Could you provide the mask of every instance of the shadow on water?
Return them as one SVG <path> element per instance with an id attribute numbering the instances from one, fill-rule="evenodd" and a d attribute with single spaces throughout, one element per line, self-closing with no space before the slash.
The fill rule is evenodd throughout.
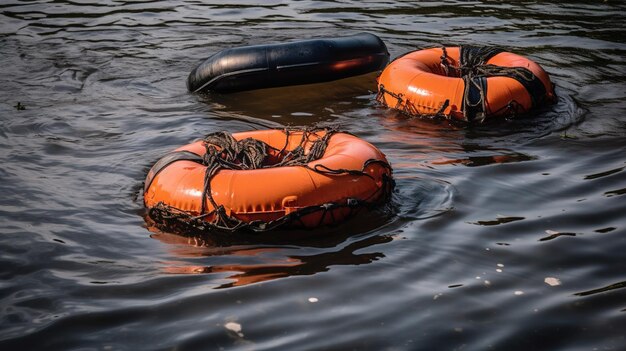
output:
<path id="1" fill-rule="evenodd" d="M 232 113 L 243 116 L 248 116 L 286 125 L 302 125 L 337 119 L 337 116 L 345 112 L 353 110 L 355 105 L 362 104 L 363 100 L 369 100 L 371 95 L 376 89 L 376 72 L 364 75 L 323 83 L 303 85 L 248 91 L 228 94 L 207 93 L 198 95 L 200 102 L 210 105 L 213 112 Z"/>
<path id="2" fill-rule="evenodd" d="M 381 117 L 381 123 L 387 129 L 380 139 L 398 151 L 399 160 L 394 160 L 393 165 L 396 172 L 401 174 L 414 172 L 414 168 L 435 169 L 450 165 L 458 166 L 477 167 L 498 164 L 521 162 L 534 160 L 535 156 L 525 154 L 508 147 L 504 147 L 499 143 L 486 138 L 470 139 L 468 136 L 474 129 L 451 125 L 446 121 L 431 121 L 405 117 L 399 113 L 388 110 L 385 116 Z M 511 132 L 507 127 L 502 127 L 507 132 Z"/>

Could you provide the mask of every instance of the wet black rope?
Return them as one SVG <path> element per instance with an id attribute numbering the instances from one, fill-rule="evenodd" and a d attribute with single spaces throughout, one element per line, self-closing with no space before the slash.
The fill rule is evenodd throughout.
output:
<path id="1" fill-rule="evenodd" d="M 332 129 L 328 129 L 323 137 L 316 139 L 311 146 L 308 153 L 305 152 L 305 145 L 311 138 L 311 136 L 317 136 L 317 130 L 304 130 L 302 136 L 300 143 L 296 148 L 285 155 L 281 161 L 272 167 L 299 166 L 303 166 L 311 162 L 320 158 L 324 155 L 326 148 L 330 139 L 337 131 Z M 288 141 L 289 133 L 287 130 L 286 134 Z M 287 145 L 286 144 L 283 150 L 285 150 Z"/>
<path id="2" fill-rule="evenodd" d="M 449 118 L 443 113 L 449 105 L 449 99 L 446 99 L 440 108 L 433 114 L 428 114 L 420 113 L 417 107 L 409 99 L 404 99 L 404 95 L 401 93 L 397 94 L 385 88 L 383 84 L 380 84 L 378 88 L 378 92 L 375 98 L 377 102 L 386 107 L 390 107 L 401 112 L 403 114 L 412 117 L 434 119 L 445 119 Z M 390 106 L 386 102 L 385 95 L 389 95 L 397 100 L 395 106 Z"/>
<path id="3" fill-rule="evenodd" d="M 446 48 L 447 47 L 442 47 L 442 55 L 440 58 L 441 65 L 445 74 L 445 76 L 457 76 L 451 72 L 455 72 L 456 68 L 450 63 Z"/>
<path id="4" fill-rule="evenodd" d="M 212 178 L 222 169 L 245 170 L 257 169 L 261 167 L 268 154 L 267 148 L 267 144 L 255 139 L 249 138 L 238 141 L 230 134 L 226 132 L 218 132 L 207 135 L 203 141 L 205 148 L 205 154 L 201 163 L 207 167 L 204 176 L 203 193 L 201 205 L 200 219 L 208 215 L 215 214 L 215 224 L 218 226 L 233 229 L 241 226 L 241 221 L 235 219 L 227 214 L 224 206 L 216 203 L 212 196 L 211 183 Z M 214 210 L 208 213 L 206 212 L 207 204 L 207 199 L 210 203 Z"/>
<path id="5" fill-rule="evenodd" d="M 522 84 L 529 94 L 531 98 L 532 107 L 540 106 L 545 101 L 546 91 L 544 85 L 534 73 L 525 67 L 509 67 L 499 66 L 486 63 L 494 56 L 505 51 L 501 48 L 495 47 L 484 47 L 462 46 L 460 50 L 459 73 L 465 84 L 463 100 L 463 110 L 465 119 L 469 121 L 483 122 L 486 116 L 487 77 L 507 77 L 515 80 Z M 521 105 L 515 101 L 511 101 L 505 107 L 509 116 L 514 116 L 520 113 Z M 498 113 L 503 112 L 500 110 L 491 113 Z"/>

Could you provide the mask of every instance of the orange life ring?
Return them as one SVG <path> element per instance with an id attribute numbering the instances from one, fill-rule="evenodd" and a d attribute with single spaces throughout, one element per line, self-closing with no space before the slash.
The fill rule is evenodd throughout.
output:
<path id="1" fill-rule="evenodd" d="M 222 229 L 231 229 L 234 221 L 236 227 L 250 227 L 254 230 L 268 230 L 283 224 L 291 226 L 311 227 L 338 222 L 349 216 L 358 208 L 381 201 L 390 195 L 392 185 L 391 170 L 383 153 L 369 143 L 350 134 L 323 130 L 310 131 L 259 130 L 232 134 L 235 140 L 240 141 L 250 138 L 267 144 L 267 153 L 262 168 L 245 170 L 221 169 L 209 180 L 211 201 L 206 201 L 205 178 L 208 164 L 202 162 L 209 147 L 217 147 L 202 140 L 180 147 L 157 162 L 147 175 L 144 191 L 144 204 L 150 210 L 164 208 L 187 219 L 199 220 L 204 224 Z M 272 167 L 300 147 L 304 154 L 310 154 L 311 149 L 321 138 L 325 138 L 326 147 L 322 157 L 300 166 Z M 230 223 L 220 223 L 220 212 L 229 219 Z"/>
<path id="2" fill-rule="evenodd" d="M 547 73 L 536 63 L 525 57 L 493 48 L 458 47 L 446 47 L 414 51 L 397 58 L 384 69 L 378 79 L 379 89 L 378 100 L 386 106 L 398 109 L 412 115 L 438 115 L 457 120 L 472 122 L 499 116 L 526 113 L 532 109 L 555 100 L 554 87 Z"/>

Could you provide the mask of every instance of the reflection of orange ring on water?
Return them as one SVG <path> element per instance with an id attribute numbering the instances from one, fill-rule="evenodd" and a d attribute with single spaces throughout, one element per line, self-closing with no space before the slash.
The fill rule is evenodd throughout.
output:
<path id="1" fill-rule="evenodd" d="M 480 66 L 503 71 L 511 71 L 518 70 L 521 77 L 530 76 L 529 80 L 514 77 L 501 73 L 494 75 L 477 73 L 470 79 L 462 78 L 463 66 L 460 46 L 459 47 L 436 48 L 414 51 L 396 59 L 386 67 L 379 77 L 379 91 L 378 100 L 386 106 L 395 108 L 414 116 L 427 115 L 438 115 L 458 120 L 471 121 L 499 116 L 526 113 L 533 108 L 555 101 L 554 88 L 547 73 L 536 63 L 524 57 L 512 53 L 500 51 L 492 52 Z M 478 101 L 480 95 L 484 96 L 483 103 L 479 104 L 470 100 Z"/>
<path id="2" fill-rule="evenodd" d="M 391 189 L 391 170 L 383 153 L 367 142 L 347 133 L 335 133 L 330 136 L 323 156 L 303 166 L 286 166 L 246 170 L 221 169 L 211 178 L 210 187 L 213 200 L 224 209 L 226 215 L 247 223 L 255 221 L 272 222 L 291 215 L 295 226 L 311 227 L 338 222 L 353 213 L 358 205 L 374 203 L 388 197 Z M 205 213 L 203 220 L 210 223 L 216 219 L 215 208 L 209 201 L 205 201 L 205 210 L 202 209 L 205 173 L 208 167 L 199 162 L 206 153 L 206 143 L 202 140 L 179 148 L 158 161 L 148 174 L 144 191 L 144 203 L 148 209 L 163 204 L 193 217 Z M 252 137 L 269 145 L 265 164 L 276 164 L 289 152 L 302 145 L 307 154 L 315 141 L 326 136 L 326 131 L 306 132 L 300 131 L 263 130 L 232 134 L 237 141 Z"/>

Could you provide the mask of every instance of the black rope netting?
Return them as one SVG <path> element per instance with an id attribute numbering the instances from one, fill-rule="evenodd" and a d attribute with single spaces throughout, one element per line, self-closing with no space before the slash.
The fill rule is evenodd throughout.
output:
<path id="1" fill-rule="evenodd" d="M 192 231 L 196 233 L 217 230 L 231 232 L 245 229 L 256 232 L 268 231 L 297 222 L 304 226 L 303 217 L 314 213 L 321 212 L 318 226 L 326 222 L 327 216 L 331 216 L 331 222 L 335 223 L 333 211 L 339 208 L 350 208 L 349 217 L 360 208 L 372 209 L 380 203 L 388 200 L 395 183 L 390 176 L 383 175 L 383 185 L 367 199 L 348 198 L 339 202 L 322 204 L 302 208 L 269 222 L 259 221 L 245 222 L 227 214 L 226 209 L 214 200 L 211 190 L 211 180 L 221 169 L 240 170 L 294 166 L 301 166 L 318 173 L 330 175 L 351 175 L 364 176 L 374 179 L 365 169 L 370 165 L 376 163 L 391 171 L 389 164 L 383 161 L 374 159 L 366 161 L 360 170 L 332 169 L 320 164 L 310 167 L 308 163 L 322 158 L 331 137 L 339 131 L 324 129 L 303 130 L 299 145 L 288 152 L 289 134 L 295 130 L 285 129 L 286 142 L 283 148 L 279 150 L 259 140 L 249 138 L 238 141 L 230 134 L 226 132 L 211 133 L 202 140 L 206 151 L 204 156 L 190 156 L 188 151 L 177 151 L 170 154 L 182 153 L 180 156 L 168 155 L 161 159 L 165 161 L 160 165 L 161 169 L 152 170 L 144 189 L 148 189 L 153 178 L 160 170 L 175 161 L 182 159 L 197 162 L 207 167 L 205 171 L 201 209 L 201 213 L 195 216 L 161 202 L 149 209 L 148 215 L 158 226 L 184 232 Z M 270 151 L 278 157 L 278 162 L 268 162 Z M 212 211 L 207 211 L 207 201 L 212 205 Z M 307 153 L 306 147 L 310 142 L 310 147 Z M 326 133 L 320 138 L 321 131 Z M 212 217 L 211 221 L 206 219 Z"/>
<path id="2" fill-rule="evenodd" d="M 465 121 L 482 123 L 486 117 L 487 78 L 497 76 L 508 77 L 520 82 L 529 93 L 532 103 L 532 107 L 537 107 L 546 103 L 546 88 L 539 78 L 531 71 L 524 67 L 508 67 L 486 64 L 489 59 L 505 50 L 497 47 L 486 47 L 461 46 L 458 68 L 452 64 L 445 47 L 442 47 L 441 66 L 444 76 L 463 78 L 465 87 L 464 89 L 462 109 Z M 419 113 L 416 107 L 409 101 L 404 99 L 402 94 L 396 94 L 385 89 L 381 84 L 376 98 L 379 102 L 388 107 L 384 99 L 384 94 L 388 94 L 398 100 L 395 108 L 412 117 L 439 118 L 449 118 L 443 113 L 449 105 L 450 101 L 446 100 L 435 114 L 427 114 Z M 492 114 L 499 114 L 504 108 L 508 117 L 514 117 L 525 112 L 522 106 L 516 101 L 512 100 L 507 105 L 496 111 L 491 111 Z"/>

